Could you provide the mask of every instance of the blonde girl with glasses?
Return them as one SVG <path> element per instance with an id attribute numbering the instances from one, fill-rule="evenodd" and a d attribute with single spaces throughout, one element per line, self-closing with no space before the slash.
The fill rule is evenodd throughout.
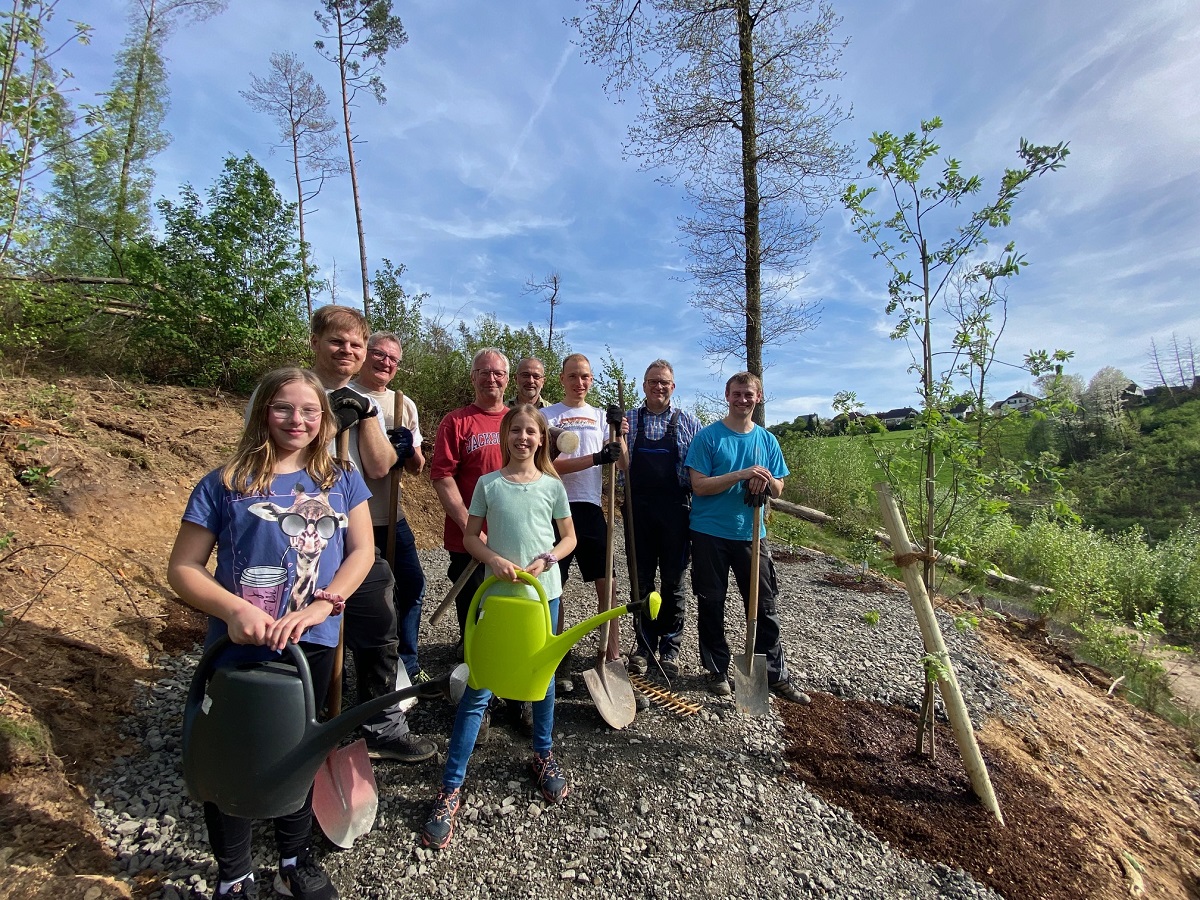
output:
<path id="1" fill-rule="evenodd" d="M 318 710 L 324 705 L 345 599 L 357 589 L 375 560 L 367 488 L 358 471 L 332 458 L 327 448 L 338 426 L 320 380 L 308 370 L 285 368 L 268 373 L 257 387 L 238 447 L 229 463 L 203 477 L 190 496 L 168 565 L 168 581 L 185 602 L 208 615 L 207 647 L 226 634 L 233 643 L 218 665 L 279 657 L 288 641 L 297 642 L 309 662 Z M 312 790 L 297 812 L 273 820 L 280 864 L 275 881 L 276 890 L 289 896 L 330 900 L 339 895 L 311 851 Z M 258 896 L 251 854 L 251 820 L 228 815 L 208 801 L 203 811 L 220 877 L 215 898 Z M 206 565 L 215 548 L 217 564 L 211 574 Z"/>

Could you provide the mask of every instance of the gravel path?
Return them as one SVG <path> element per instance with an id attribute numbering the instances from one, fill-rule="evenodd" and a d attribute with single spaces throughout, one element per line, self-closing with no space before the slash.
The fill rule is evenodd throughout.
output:
<path id="1" fill-rule="evenodd" d="M 455 838 L 447 852 L 420 849 L 418 833 L 438 784 L 453 712 L 445 703 L 423 703 L 411 715 L 413 729 L 439 741 L 440 759 L 413 766 L 377 764 L 380 804 L 376 827 L 349 851 L 336 851 L 320 840 L 319 852 L 343 898 L 466 897 L 969 898 L 997 896 L 961 872 L 908 859 L 857 826 L 847 813 L 822 801 L 785 772 L 781 722 L 775 717 L 753 721 L 703 689 L 692 623 L 685 641 L 684 670 L 674 689 L 704 706 L 700 715 L 684 718 L 654 707 L 620 733 L 603 725 L 582 685 L 556 705 L 556 752 L 571 777 L 574 790 L 562 806 L 546 808 L 528 774 L 529 744 L 512 727 L 498 721 L 472 758 Z M 118 859 L 119 877 L 130 879 L 151 869 L 167 874 L 152 900 L 210 896 L 216 879 L 198 806 L 187 799 L 179 767 L 179 733 L 183 700 L 196 654 L 159 660 L 164 678 L 145 689 L 126 728 L 141 741 L 140 753 L 117 761 L 106 778 L 94 786 L 93 805 Z M 864 593 L 836 588 L 823 577 L 848 570 L 837 560 L 813 554 L 808 560 L 778 564 L 785 640 L 793 677 L 806 690 L 917 707 L 921 689 L 919 632 L 903 592 Z M 1005 676 L 971 633 L 961 634 L 939 614 L 974 722 L 1012 708 Z M 452 614 L 426 637 L 421 664 L 435 674 L 449 667 L 455 628 Z M 422 552 L 429 583 L 427 613 L 448 591 L 444 552 Z M 269 824 L 256 830 L 256 861 L 267 897 L 274 864 Z M 572 579 L 565 591 L 571 622 L 594 609 L 594 591 Z M 728 628 L 733 647 L 740 645 L 745 623 L 734 601 Z M 591 659 L 597 645 L 591 636 L 578 645 L 581 660 Z M 879 611 L 878 625 L 867 624 L 864 613 Z M 628 619 L 622 633 L 631 643 Z"/>

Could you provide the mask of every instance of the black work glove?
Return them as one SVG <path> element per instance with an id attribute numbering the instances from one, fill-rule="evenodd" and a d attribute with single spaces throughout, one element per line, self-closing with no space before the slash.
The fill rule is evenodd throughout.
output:
<path id="1" fill-rule="evenodd" d="M 623 412 L 619 406 L 615 404 L 611 404 L 607 406 L 606 416 L 606 420 L 614 436 L 619 435 L 619 430 L 624 417 Z"/>
<path id="2" fill-rule="evenodd" d="M 765 490 L 760 493 L 751 492 L 749 485 L 751 483 L 747 480 L 743 482 L 743 499 L 746 506 L 753 507 L 761 507 L 765 506 L 770 498 L 769 490 Z"/>
<path id="3" fill-rule="evenodd" d="M 620 458 L 621 452 L 621 446 L 619 442 L 614 441 L 605 445 L 600 452 L 592 454 L 592 466 L 606 465 L 614 463 Z"/>
<path id="4" fill-rule="evenodd" d="M 411 430 L 403 426 L 398 426 L 387 431 L 387 436 L 398 458 L 398 465 L 411 458 L 415 454 L 414 446 L 414 438 Z"/>
<path id="5" fill-rule="evenodd" d="M 338 422 L 337 435 L 356 424 L 361 420 L 375 415 L 377 411 L 372 405 L 368 399 L 349 387 L 344 387 L 331 392 L 328 397 L 334 415 Z"/>

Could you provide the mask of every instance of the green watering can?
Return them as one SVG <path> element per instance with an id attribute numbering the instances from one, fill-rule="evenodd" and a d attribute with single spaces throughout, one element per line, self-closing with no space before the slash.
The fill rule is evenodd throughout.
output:
<path id="1" fill-rule="evenodd" d="M 652 618 L 657 618 L 662 598 L 653 591 L 645 601 L 631 602 L 588 618 L 559 635 L 554 635 L 548 599 L 539 579 L 525 572 L 518 572 L 519 581 L 511 582 L 492 576 L 485 580 L 473 598 L 467 613 L 464 641 L 464 657 L 469 670 L 468 685 L 474 689 L 486 688 L 498 696 L 517 701 L 537 701 L 544 698 L 559 662 L 582 637 L 609 620 L 647 605 Z"/>

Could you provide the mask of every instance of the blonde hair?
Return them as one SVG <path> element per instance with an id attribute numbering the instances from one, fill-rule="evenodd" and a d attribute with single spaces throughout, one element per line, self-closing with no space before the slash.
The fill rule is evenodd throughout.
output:
<path id="1" fill-rule="evenodd" d="M 281 390 L 288 384 L 303 382 L 312 388 L 319 400 L 322 413 L 318 434 L 308 446 L 305 470 L 324 491 L 330 489 L 350 464 L 334 460 L 327 447 L 336 434 L 336 423 L 323 385 L 313 372 L 295 367 L 285 367 L 266 373 L 255 390 L 245 428 L 234 456 L 222 469 L 222 482 L 226 489 L 244 494 L 268 494 L 273 479 L 276 462 L 276 449 L 270 438 L 268 426 L 269 407 Z"/>
<path id="2" fill-rule="evenodd" d="M 511 452 L 507 439 L 511 424 L 518 416 L 525 415 L 536 423 L 542 436 L 534 455 L 534 464 L 539 471 L 557 478 L 559 476 L 550 459 L 549 436 L 549 424 L 543 413 L 536 407 L 530 404 L 521 403 L 510 408 L 501 421 L 499 433 L 502 459 L 502 466 L 508 466 L 511 460 Z"/>
<path id="3" fill-rule="evenodd" d="M 319 339 L 334 331 L 358 332 L 364 341 L 368 341 L 371 333 L 368 322 L 363 313 L 356 309 L 335 304 L 328 304 L 317 309 L 313 314 L 310 324 L 311 334 Z"/>

